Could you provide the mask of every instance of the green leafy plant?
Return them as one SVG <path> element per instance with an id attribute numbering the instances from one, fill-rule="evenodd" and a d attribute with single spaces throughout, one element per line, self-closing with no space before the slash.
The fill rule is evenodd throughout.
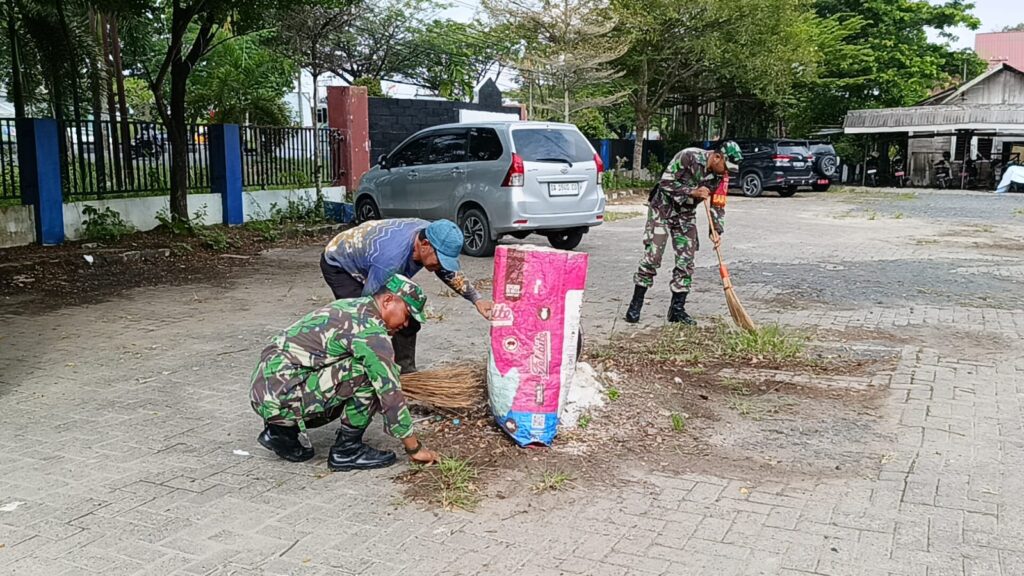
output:
<path id="1" fill-rule="evenodd" d="M 135 227 L 125 221 L 118 212 L 109 207 L 105 207 L 102 211 L 91 205 L 86 204 L 81 210 L 84 217 L 82 230 L 84 239 L 92 241 L 115 241 L 136 231 Z"/>
<path id="2" fill-rule="evenodd" d="M 583 429 L 587 429 L 592 421 L 592 416 L 586 414 L 581 416 L 580 416 L 577 424 L 579 428 Z"/>
<path id="3" fill-rule="evenodd" d="M 621 396 L 621 391 L 614 387 L 609 387 L 606 391 L 606 396 L 610 401 L 614 401 L 618 400 Z"/>
<path id="4" fill-rule="evenodd" d="M 676 413 L 672 413 L 670 417 L 673 430 L 676 432 L 684 432 L 686 425 L 686 421 L 685 417 L 680 414 Z"/>
<path id="5" fill-rule="evenodd" d="M 556 491 L 563 490 L 574 479 L 571 475 L 565 472 L 557 472 L 545 471 L 541 479 L 530 488 L 535 493 L 540 493 L 548 491 Z"/>

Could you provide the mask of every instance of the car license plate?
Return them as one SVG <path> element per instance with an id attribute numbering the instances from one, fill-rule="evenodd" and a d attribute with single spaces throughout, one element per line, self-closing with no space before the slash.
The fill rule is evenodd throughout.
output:
<path id="1" fill-rule="evenodd" d="M 574 196 L 579 194 L 579 182 L 570 182 L 568 183 L 549 183 L 549 196 Z"/>
<path id="2" fill-rule="evenodd" d="M 805 163 L 803 162 L 793 162 L 792 165 L 797 168 L 803 168 L 805 165 Z"/>
<path id="3" fill-rule="evenodd" d="M 820 179 L 816 181 L 820 185 L 829 184 L 829 180 L 827 179 Z"/>

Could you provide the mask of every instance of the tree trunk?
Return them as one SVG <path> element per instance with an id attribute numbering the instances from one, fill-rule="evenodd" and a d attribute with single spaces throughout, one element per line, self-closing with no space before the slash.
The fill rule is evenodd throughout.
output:
<path id="1" fill-rule="evenodd" d="M 111 139 L 110 156 L 113 163 L 114 176 L 113 181 L 118 190 L 124 190 L 123 172 L 121 161 L 119 132 L 117 119 L 118 115 L 115 100 L 115 95 L 113 81 L 114 74 L 111 63 L 110 55 L 109 18 L 101 14 L 99 18 L 99 25 L 101 34 L 101 51 L 103 62 L 103 67 L 107 72 L 105 80 L 106 101 L 109 121 L 109 134 Z"/>
<path id="2" fill-rule="evenodd" d="M 22 82 L 21 61 L 16 22 L 16 16 L 14 0 L 7 0 L 7 23 L 11 54 L 11 94 L 15 108 L 16 117 L 26 117 L 24 92 Z"/>
<path id="3" fill-rule="evenodd" d="M 169 112 L 169 122 L 166 126 L 170 143 L 171 153 L 170 202 L 171 217 L 176 221 L 189 221 L 187 196 L 188 172 L 188 148 L 186 108 L 186 88 L 188 69 L 186 63 L 178 56 L 171 65 L 170 78 L 171 88 Z"/>
<path id="4" fill-rule="evenodd" d="M 639 178 L 639 174 L 642 167 L 644 136 L 649 128 L 650 116 L 649 112 L 645 111 L 642 112 L 638 110 L 636 114 L 636 132 L 633 149 L 633 155 L 632 170 L 634 178 Z M 657 175 L 653 177 L 657 178 Z"/>
<path id="5" fill-rule="evenodd" d="M 100 54 L 89 52 L 89 67 L 92 115 L 93 119 L 91 124 L 93 140 L 92 144 L 96 178 L 96 191 L 101 194 L 106 191 L 107 177 L 105 136 L 101 117 L 103 108 L 102 103 L 103 89 L 101 79 L 101 71 Z M 100 37 L 99 18 L 95 11 L 90 8 L 88 12 L 89 28 L 94 38 Z"/>
<path id="6" fill-rule="evenodd" d="M 125 168 L 125 177 L 128 182 L 134 181 L 134 167 L 131 152 L 131 138 L 128 111 L 126 97 L 119 33 L 116 15 L 112 15 L 109 20 L 110 24 L 110 31 L 111 53 L 113 61 L 113 67 L 112 74 L 115 80 L 116 84 L 120 124 L 122 155 Z"/>
<path id="7" fill-rule="evenodd" d="M 565 124 L 570 122 L 569 103 L 569 91 L 566 85 L 563 90 L 564 119 Z"/>
<path id="8" fill-rule="evenodd" d="M 321 170 L 320 137 L 320 125 L 318 113 L 319 95 L 318 79 L 321 73 L 317 68 L 312 71 L 313 85 L 312 89 L 313 137 L 313 153 L 314 181 L 316 193 L 315 206 L 316 215 L 321 216 L 324 214 L 324 201 L 321 180 Z"/>

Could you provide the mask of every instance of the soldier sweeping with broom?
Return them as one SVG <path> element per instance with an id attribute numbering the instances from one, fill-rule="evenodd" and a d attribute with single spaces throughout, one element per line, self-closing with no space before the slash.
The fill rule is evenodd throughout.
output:
<path id="1" fill-rule="evenodd" d="M 634 293 L 625 317 L 628 323 L 638 323 L 647 290 L 651 287 L 670 237 L 675 255 L 675 264 L 670 285 L 672 298 L 667 320 L 672 323 L 697 324 L 686 311 L 685 305 L 691 288 L 695 253 L 699 246 L 696 218 L 697 210 L 704 201 L 710 200 L 713 207 L 709 211 L 715 248 L 719 248 L 719 235 L 723 232 L 727 186 L 721 184 L 727 177 L 729 168 L 736 170 L 742 155 L 736 142 L 726 141 L 713 151 L 707 151 L 697 148 L 686 148 L 675 155 L 651 193 L 643 241 L 645 250 L 634 278 Z M 723 271 L 723 281 L 728 279 Z M 716 191 L 712 199 L 712 189 Z"/>
<path id="2" fill-rule="evenodd" d="M 373 296 L 338 300 L 309 314 L 275 337 L 264 350 L 252 377 L 250 400 L 253 408 L 264 420 L 265 428 L 258 438 L 259 443 L 282 458 L 294 462 L 309 461 L 315 454 L 305 437 L 305 430 L 340 420 L 337 438 L 329 453 L 328 466 L 333 471 L 380 468 L 394 464 L 395 452 L 378 450 L 362 443 L 363 434 L 376 412 L 382 413 L 386 432 L 402 441 L 411 460 L 418 463 L 430 463 L 439 459 L 437 454 L 424 448 L 413 432 L 413 422 L 399 383 L 399 371 L 389 336 L 404 328 L 412 321 L 423 322 L 426 297 L 421 288 L 404 276 L 393 274 Z"/>

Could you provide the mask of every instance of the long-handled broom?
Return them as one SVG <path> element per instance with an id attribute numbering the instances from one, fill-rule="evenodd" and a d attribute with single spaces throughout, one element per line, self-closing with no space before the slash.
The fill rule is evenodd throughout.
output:
<path id="1" fill-rule="evenodd" d="M 719 263 L 719 268 L 728 307 L 732 318 L 735 324 L 741 328 L 748 331 L 756 330 L 756 325 L 752 319 L 747 313 L 741 303 L 733 288 L 728 270 L 723 260 L 719 245 L 720 237 L 714 225 L 713 217 L 710 204 L 710 199 L 704 203 L 707 210 L 711 238 L 715 245 L 715 249 Z"/>

